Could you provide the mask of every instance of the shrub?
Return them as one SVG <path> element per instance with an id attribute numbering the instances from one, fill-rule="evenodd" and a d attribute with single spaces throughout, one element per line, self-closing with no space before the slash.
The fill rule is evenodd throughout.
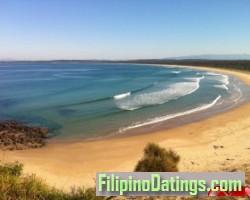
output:
<path id="1" fill-rule="evenodd" d="M 177 153 L 170 149 L 168 150 L 162 148 L 158 145 L 153 143 L 150 143 L 145 147 L 144 151 L 144 155 L 143 157 L 137 164 L 134 171 L 139 172 L 176 172 L 178 171 L 177 164 L 179 163 L 180 157 Z"/>
<path id="2" fill-rule="evenodd" d="M 20 176 L 22 174 L 23 168 L 23 164 L 20 163 L 16 161 L 15 162 L 1 163 L 0 168 L 0 174 L 6 174 L 14 176 Z"/>
<path id="3" fill-rule="evenodd" d="M 57 189 L 46 184 L 43 180 L 39 178 L 34 175 L 22 175 L 23 165 L 18 162 L 6 163 L 0 163 L 0 199 L 7 200 L 7 199 L 24 200 L 35 200 L 33 199 L 40 200 L 81 200 L 101 200 L 108 199 L 105 197 L 96 197 L 96 193 L 95 188 L 73 188 L 70 192 L 66 192 L 62 190 Z"/>

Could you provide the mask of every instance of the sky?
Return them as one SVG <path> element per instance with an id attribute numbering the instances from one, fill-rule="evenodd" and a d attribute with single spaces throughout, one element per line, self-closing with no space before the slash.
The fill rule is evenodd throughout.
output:
<path id="1" fill-rule="evenodd" d="M 0 0 L 0 59 L 31 60 L 74 59 L 130 59 L 163 58 L 177 56 L 209 54 L 250 54 L 250 0 Z"/>

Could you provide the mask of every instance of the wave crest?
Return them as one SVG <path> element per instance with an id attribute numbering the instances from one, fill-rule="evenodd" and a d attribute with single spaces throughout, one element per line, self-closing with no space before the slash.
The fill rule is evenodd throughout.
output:
<path id="1" fill-rule="evenodd" d="M 129 96 L 132 94 L 129 92 L 127 93 L 119 94 L 112 97 L 115 99 L 121 99 Z"/>
<path id="2" fill-rule="evenodd" d="M 205 110 L 212 107 L 221 99 L 221 95 L 218 96 L 218 97 L 211 102 L 207 104 L 195 108 L 187 111 L 177 113 L 168 115 L 166 116 L 158 117 L 151 119 L 148 120 L 144 122 L 139 122 L 135 123 L 130 126 L 124 128 L 120 128 L 119 131 L 121 133 L 122 133 L 130 129 L 132 129 L 140 127 L 147 125 L 149 125 L 161 122 L 178 117 L 190 114 L 204 110 Z"/>
<path id="3" fill-rule="evenodd" d="M 214 85 L 214 87 L 224 89 L 228 91 L 229 89 L 226 84 L 222 84 L 224 85 Z"/>
<path id="4" fill-rule="evenodd" d="M 215 78 L 223 85 L 214 85 L 214 87 L 220 88 L 224 89 L 228 91 L 229 90 L 228 86 L 229 82 L 229 76 L 227 75 L 214 73 L 212 72 L 208 72 L 205 74 L 209 75 L 214 76 L 219 78 Z"/>
<path id="5" fill-rule="evenodd" d="M 191 79 L 194 81 L 188 82 L 184 82 L 171 84 L 170 86 L 165 89 L 160 90 L 158 91 L 145 93 L 141 93 L 130 95 L 126 95 L 120 96 L 119 94 L 119 98 L 116 98 L 116 103 L 117 107 L 123 110 L 133 110 L 138 109 L 145 106 L 156 105 L 162 104 L 167 102 L 171 100 L 177 99 L 184 96 L 191 94 L 200 88 L 200 80 L 204 78 L 204 76 L 202 77 Z"/>

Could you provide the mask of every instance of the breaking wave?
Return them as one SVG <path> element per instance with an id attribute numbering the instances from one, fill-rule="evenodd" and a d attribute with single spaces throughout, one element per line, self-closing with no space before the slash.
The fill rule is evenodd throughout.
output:
<path id="1" fill-rule="evenodd" d="M 114 99 L 120 99 L 124 98 L 128 96 L 130 96 L 131 93 L 129 92 L 127 93 L 125 93 L 113 96 Z"/>
<path id="2" fill-rule="evenodd" d="M 119 131 L 121 133 L 126 131 L 132 129 L 140 127 L 147 125 L 149 125 L 161 122 L 178 117 L 190 114 L 204 110 L 205 110 L 212 107 L 221 99 L 221 95 L 218 96 L 218 97 L 208 104 L 203 105 L 187 111 L 177 113 L 168 115 L 166 116 L 158 117 L 151 119 L 148 120 L 143 122 L 139 122 L 135 123 L 130 126 L 124 128 L 120 128 Z"/>
<path id="3" fill-rule="evenodd" d="M 224 89 L 228 91 L 229 89 L 226 84 L 222 84 L 224 85 L 214 85 L 214 87 Z"/>
<path id="4" fill-rule="evenodd" d="M 123 110 L 133 110 L 141 108 L 146 106 L 163 104 L 171 100 L 177 99 L 184 96 L 191 94 L 197 90 L 198 90 L 200 86 L 200 81 L 205 77 L 203 76 L 204 77 L 195 78 L 191 78 L 190 81 L 178 83 L 175 83 L 170 85 L 164 89 L 157 91 L 150 92 L 146 93 L 141 93 L 129 95 L 120 99 L 117 99 L 116 103 L 117 107 Z"/>
<path id="5" fill-rule="evenodd" d="M 229 76 L 221 74 L 219 74 L 211 72 L 208 72 L 205 74 L 218 77 L 217 80 L 223 85 L 214 85 L 214 87 L 220 88 L 224 89 L 228 91 L 229 90 L 228 86 L 229 82 Z"/>

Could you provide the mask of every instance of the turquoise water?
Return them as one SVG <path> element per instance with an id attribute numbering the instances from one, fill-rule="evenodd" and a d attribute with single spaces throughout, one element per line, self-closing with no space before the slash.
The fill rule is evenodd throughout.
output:
<path id="1" fill-rule="evenodd" d="M 211 109 L 226 109 L 246 99 L 250 89 L 233 77 L 214 73 L 170 66 L 166 67 L 137 65 L 129 64 L 91 64 L 69 63 L 47 63 L 30 63 L 22 64 L 18 63 L 0 64 L 0 120 L 15 119 L 31 125 L 47 126 L 50 130 L 50 135 L 60 139 L 75 138 L 94 138 L 111 134 L 124 134 L 128 131 L 150 126 L 183 116 L 198 113 L 207 112 Z"/>

